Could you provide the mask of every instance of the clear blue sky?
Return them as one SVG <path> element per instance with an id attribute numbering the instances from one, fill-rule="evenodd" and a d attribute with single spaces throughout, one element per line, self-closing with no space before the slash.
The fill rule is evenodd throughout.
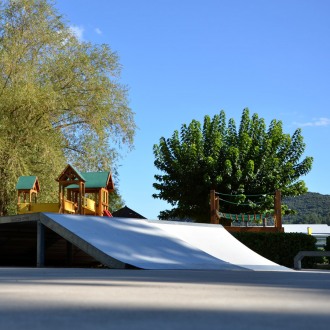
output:
<path id="1" fill-rule="evenodd" d="M 307 145 L 306 154 L 314 157 L 313 169 L 304 179 L 310 191 L 330 195 L 330 18 L 330 1 L 326 0 L 111 0 L 57 0 L 56 6 L 84 41 L 109 44 L 119 55 L 122 66 L 122 83 L 129 86 L 130 106 L 134 112 L 138 129 L 135 140 L 135 149 L 124 157 L 119 168 L 119 190 L 127 206 L 149 218 L 156 219 L 160 211 L 168 207 L 167 203 L 152 198 L 154 178 L 157 171 L 153 164 L 154 160 L 152 149 L 162 136 L 170 137 L 175 129 L 180 129 L 181 125 L 195 119 L 202 121 L 205 115 L 213 115 L 224 109 L 228 119 L 233 118 L 239 123 L 243 108 L 248 107 L 251 113 L 257 113 L 269 123 L 274 118 L 283 121 L 285 133 L 292 133 L 300 126 L 303 130 L 304 141 Z"/>

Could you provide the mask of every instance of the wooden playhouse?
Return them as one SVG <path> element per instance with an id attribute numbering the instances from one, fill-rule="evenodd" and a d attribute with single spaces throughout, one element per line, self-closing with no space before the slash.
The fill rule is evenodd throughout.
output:
<path id="1" fill-rule="evenodd" d="M 56 180 L 59 185 L 58 203 L 37 203 L 37 195 L 40 190 L 40 185 L 37 176 L 21 176 L 18 180 L 16 187 L 18 199 L 17 210 L 18 214 L 41 212 L 50 212 L 74 214 L 83 214 L 102 216 L 111 216 L 109 208 L 109 193 L 114 192 L 114 187 L 111 172 L 80 172 L 71 165 L 67 165 Z"/>

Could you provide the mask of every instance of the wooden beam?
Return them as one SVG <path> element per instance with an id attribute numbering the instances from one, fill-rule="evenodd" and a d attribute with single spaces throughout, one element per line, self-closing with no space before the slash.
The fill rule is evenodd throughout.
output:
<path id="1" fill-rule="evenodd" d="M 280 190 L 276 190 L 275 193 L 274 202 L 275 220 L 275 227 L 278 228 L 282 228 L 282 218 L 281 201 L 281 192 Z"/>
<path id="2" fill-rule="evenodd" d="M 232 233 L 239 232 L 284 232 L 284 228 L 268 227 L 240 227 L 224 226 L 224 228 L 230 232 L 234 232 Z"/>
<path id="3" fill-rule="evenodd" d="M 218 219 L 216 211 L 217 211 L 217 203 L 216 199 L 215 190 L 211 190 L 210 193 L 210 212 L 211 216 L 210 223 L 213 224 L 219 224 L 219 219 Z"/>

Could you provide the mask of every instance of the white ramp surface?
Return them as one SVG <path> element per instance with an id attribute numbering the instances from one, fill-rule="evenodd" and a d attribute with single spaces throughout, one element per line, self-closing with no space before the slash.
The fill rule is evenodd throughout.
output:
<path id="1" fill-rule="evenodd" d="M 242 270 L 244 268 L 213 256 L 176 235 L 171 230 L 167 230 L 169 227 L 164 228 L 157 223 L 152 221 L 121 218 L 115 218 L 88 216 L 68 215 L 49 213 L 45 213 L 44 224 L 52 229 L 61 228 L 61 230 L 68 231 L 86 242 L 105 254 L 124 263 L 145 269 L 177 269 Z M 190 226 L 186 227 L 189 231 Z"/>
<path id="2" fill-rule="evenodd" d="M 252 270 L 261 271 L 291 271 L 291 269 L 281 266 L 261 256 L 250 249 L 232 236 L 222 225 L 186 223 L 167 221 L 160 221 L 156 220 L 152 222 L 159 228 L 168 232 L 169 234 L 174 235 L 201 250 L 223 261 Z"/>

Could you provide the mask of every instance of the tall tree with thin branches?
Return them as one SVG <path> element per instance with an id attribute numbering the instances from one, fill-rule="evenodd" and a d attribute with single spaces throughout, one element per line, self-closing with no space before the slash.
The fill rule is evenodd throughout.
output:
<path id="1" fill-rule="evenodd" d="M 13 212 L 15 183 L 19 175 L 38 175 L 44 192 L 50 192 L 42 195 L 46 199 L 53 198 L 51 192 L 56 192 L 54 179 L 67 161 L 82 170 L 103 170 L 111 168 L 116 173 L 116 162 L 119 156 L 118 147 L 124 145 L 131 149 L 135 130 L 134 115 L 128 105 L 127 88 L 120 83 L 121 66 L 116 53 L 112 51 L 108 45 L 95 45 L 77 39 L 61 15 L 56 11 L 52 2 L 44 0 L 1 1 L 0 14 L 0 151 L 2 156 L 0 160 L 0 214 L 7 214 Z"/>

